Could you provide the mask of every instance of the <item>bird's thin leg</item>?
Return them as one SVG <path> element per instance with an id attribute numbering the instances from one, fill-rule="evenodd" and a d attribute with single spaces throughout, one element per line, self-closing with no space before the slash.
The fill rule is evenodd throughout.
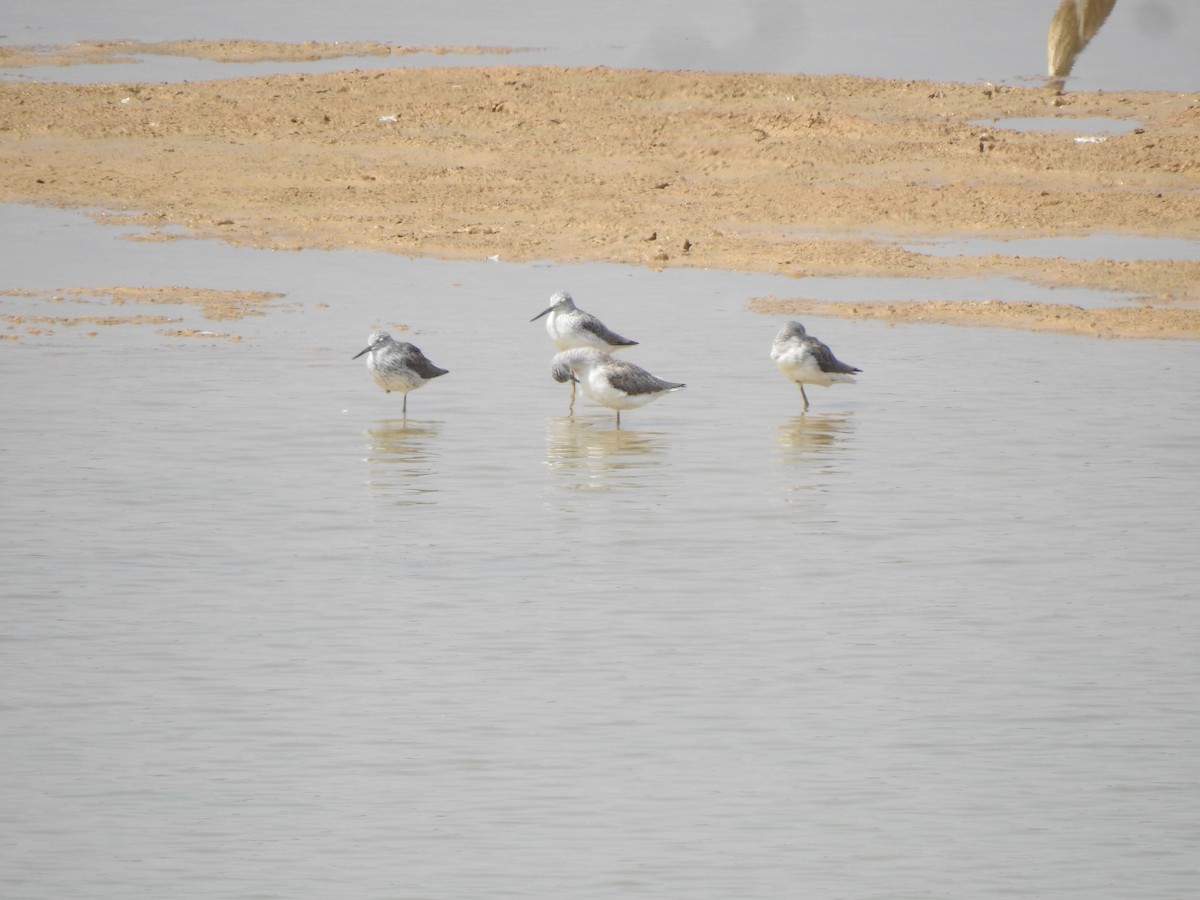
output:
<path id="1" fill-rule="evenodd" d="M 809 408 L 809 402 L 803 386 L 801 383 L 800 388 L 804 402 L 804 411 L 806 412 Z"/>
<path id="2" fill-rule="evenodd" d="M 407 393 L 403 394 L 402 415 L 406 418 L 407 408 L 406 410 L 407 404 Z"/>
<path id="3" fill-rule="evenodd" d="M 616 412 L 616 428 L 620 430 L 620 411 L 619 408 Z"/>
<path id="4" fill-rule="evenodd" d="M 569 415 L 573 415 L 574 404 L 576 395 L 576 382 L 573 376 L 570 383 L 571 385 L 571 391 L 569 407 Z"/>

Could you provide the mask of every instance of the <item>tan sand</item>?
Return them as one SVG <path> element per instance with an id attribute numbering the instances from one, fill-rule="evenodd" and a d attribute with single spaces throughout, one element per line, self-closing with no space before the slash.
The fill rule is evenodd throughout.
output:
<path id="1" fill-rule="evenodd" d="M 279 248 L 356 248 L 449 258 L 615 262 L 656 267 L 689 266 L 802 275 L 925 277 L 1013 276 L 1041 285 L 1068 285 L 1133 292 L 1142 304 L 1134 309 L 1100 311 L 1019 303 L 832 304 L 797 285 L 797 297 L 758 301 L 760 310 L 984 324 L 1118 337 L 1200 337 L 1200 262 L 1039 259 L 1010 255 L 938 257 L 906 251 L 893 242 L 906 237 L 1020 237 L 1112 233 L 1200 239 L 1200 95 L 1151 92 L 1057 94 L 1046 89 L 824 77 L 505 66 L 493 68 L 396 69 L 175 84 L 0 84 L 0 201 L 109 209 L 149 226 L 176 224 L 235 244 Z M 971 122 L 1047 116 L 1120 118 L 1137 122 L 1138 131 L 1079 143 L 1070 132 L 1013 132 Z M 158 51 L 243 59 L 332 52 L 329 46 L 183 42 Z M 130 52 L 121 41 L 106 52 Z M 26 51 L 54 56 L 56 47 Z"/>

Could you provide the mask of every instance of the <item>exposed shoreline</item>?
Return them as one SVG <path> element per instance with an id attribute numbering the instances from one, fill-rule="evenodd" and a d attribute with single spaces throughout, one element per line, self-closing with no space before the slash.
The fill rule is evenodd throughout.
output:
<path id="1" fill-rule="evenodd" d="M 917 321 L 937 320 L 1116 337 L 1200 338 L 1200 262 L 1045 259 L 1004 254 L 937 256 L 912 252 L 895 243 L 903 237 L 1020 237 L 1109 233 L 1200 239 L 1200 95 L 1151 92 L 1057 94 L 1046 89 L 813 76 L 505 66 L 402 69 L 261 77 L 182 84 L 0 84 L 0 202 L 114 210 L 144 226 L 186 226 L 190 234 L 255 247 L 363 249 L 453 259 L 600 261 L 655 267 L 688 266 L 797 275 L 797 297 L 774 299 L 772 309 Z M 803 275 L 938 278 L 1008 275 L 1034 284 L 1124 291 L 1139 298 L 1139 306 L 1109 311 L 1055 306 L 1045 314 L 1028 303 L 835 304 L 804 291 Z M 974 122 L 1048 116 L 1128 119 L 1138 130 L 1080 143 L 1068 132 L 1009 131 Z M 182 41 L 177 51 L 212 55 L 221 48 Z"/>

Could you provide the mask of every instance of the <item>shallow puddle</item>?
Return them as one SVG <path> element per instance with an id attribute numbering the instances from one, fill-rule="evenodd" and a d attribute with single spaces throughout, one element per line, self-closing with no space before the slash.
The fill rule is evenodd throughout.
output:
<path id="1" fill-rule="evenodd" d="M 1200 242 L 1182 238 L 1140 236 L 1136 235 L 1096 234 L 1070 237 L 1055 236 L 1005 239 L 981 238 L 945 238 L 915 241 L 911 240 L 893 241 L 911 251 L 937 256 L 981 256 L 991 254 L 1020 257 L 1083 259 L 1109 259 L 1119 261 L 1150 260 L 1200 260 Z"/>
<path id="2" fill-rule="evenodd" d="M 1035 132 L 1065 132 L 1071 134 L 1094 136 L 1129 133 L 1141 127 L 1140 122 L 1104 117 L 1015 117 L 998 119 L 974 120 L 972 124 L 987 126 L 1008 130 Z"/>

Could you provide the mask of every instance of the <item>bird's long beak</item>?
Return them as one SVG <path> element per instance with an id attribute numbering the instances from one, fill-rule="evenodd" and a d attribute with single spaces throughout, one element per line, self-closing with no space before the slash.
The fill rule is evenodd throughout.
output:
<path id="1" fill-rule="evenodd" d="M 552 306 L 546 309 L 529 321 L 532 322 L 537 320 L 551 312 L 554 307 Z"/>
<path id="2" fill-rule="evenodd" d="M 353 356 L 352 359 L 356 359 L 367 353 L 372 350 L 372 346 L 369 346 Z"/>

